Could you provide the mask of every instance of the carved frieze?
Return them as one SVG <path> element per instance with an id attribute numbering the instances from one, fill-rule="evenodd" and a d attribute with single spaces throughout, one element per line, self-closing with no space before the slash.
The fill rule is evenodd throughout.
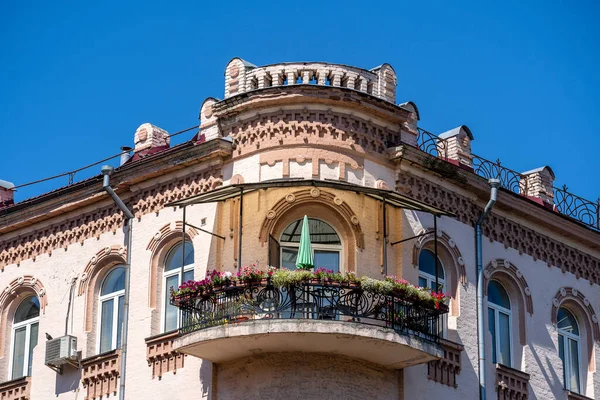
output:
<path id="1" fill-rule="evenodd" d="M 592 283 L 600 284 L 600 260 L 592 256 L 542 234 L 496 214 L 492 213 L 483 226 L 483 234 L 490 239 L 504 244 L 506 248 L 513 248 L 521 253 L 527 254 L 537 260 L 541 260 L 550 266 L 556 266 L 564 272 L 571 272 L 578 278 L 583 278 L 588 280 Z M 425 179 L 408 174 L 402 173 L 397 176 L 397 190 L 415 199 L 420 200 L 439 208 L 450 211 L 456 215 L 456 219 L 465 224 L 473 226 L 482 210 L 469 199 Z"/>

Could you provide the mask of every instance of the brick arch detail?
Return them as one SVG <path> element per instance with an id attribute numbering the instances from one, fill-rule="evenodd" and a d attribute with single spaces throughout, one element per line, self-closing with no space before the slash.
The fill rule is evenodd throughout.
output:
<path id="1" fill-rule="evenodd" d="M 150 260 L 149 293 L 149 307 L 153 309 L 157 307 L 159 273 L 166 257 L 170 249 L 181 240 L 183 229 L 183 221 L 175 221 L 165 225 L 157 231 L 146 248 L 152 252 Z M 186 240 L 192 241 L 193 238 L 197 236 L 199 232 L 194 228 L 186 226 Z"/>
<path id="2" fill-rule="evenodd" d="M 13 280 L 4 288 L 0 294 L 0 313 L 1 317 L 0 324 L 0 357 L 4 356 L 5 343 L 7 339 L 6 335 L 10 328 L 9 321 L 11 314 L 15 312 L 18 304 L 28 295 L 34 294 L 39 299 L 41 313 L 45 313 L 45 309 L 48 303 L 47 293 L 45 288 L 41 281 L 36 277 L 32 275 L 23 275 Z"/>
<path id="3" fill-rule="evenodd" d="M 263 243 L 267 242 L 270 234 L 271 234 L 279 219 L 292 209 L 300 205 L 309 203 L 320 204 L 329 208 L 338 213 L 347 223 L 351 228 L 357 247 L 363 250 L 364 246 L 364 236 L 357 216 L 346 202 L 334 194 L 318 188 L 310 188 L 301 190 L 288 194 L 278 201 L 268 212 L 262 223 L 259 238 Z"/>
<path id="4" fill-rule="evenodd" d="M 84 318 L 85 330 L 88 332 L 92 331 L 94 311 L 94 300 L 97 284 L 103 279 L 106 274 L 113 266 L 126 263 L 127 251 L 123 246 L 115 245 L 106 247 L 98 252 L 92 257 L 79 277 L 78 296 L 86 295 L 84 314 Z"/>
<path id="5" fill-rule="evenodd" d="M 449 290 L 452 300 L 450 312 L 452 316 L 458 316 L 460 312 L 459 288 L 458 283 L 466 286 L 467 280 L 466 275 L 465 262 L 454 240 L 446 233 L 438 229 L 438 256 L 441 260 L 446 272 Z M 413 247 L 412 258 L 412 263 L 415 268 L 418 268 L 418 261 L 421 250 L 426 249 L 433 251 L 435 238 L 433 229 L 429 229 L 424 232 L 425 234 L 417 239 Z"/>
<path id="6" fill-rule="evenodd" d="M 493 259 L 483 270 L 483 285 L 484 296 L 487 296 L 487 290 L 489 281 L 493 279 L 498 281 L 508 288 L 509 296 L 513 291 L 513 297 L 515 291 L 518 293 L 515 300 L 519 302 L 518 322 L 519 320 L 519 337 L 522 345 L 526 345 L 526 320 L 525 311 L 531 315 L 533 314 L 533 301 L 531 295 L 531 291 L 521 271 L 514 265 L 507 260 L 499 259 Z"/>

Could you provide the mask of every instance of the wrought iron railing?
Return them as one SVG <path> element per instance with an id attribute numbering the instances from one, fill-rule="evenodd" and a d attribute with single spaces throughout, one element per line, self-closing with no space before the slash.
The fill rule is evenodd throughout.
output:
<path id="1" fill-rule="evenodd" d="M 413 335 L 426 340 L 437 342 L 441 333 L 441 315 L 447 312 L 447 307 L 441 303 L 438 310 L 430 303 L 424 303 L 416 299 L 368 292 L 357 286 L 315 283 L 308 282 L 288 287 L 277 287 L 271 284 L 270 279 L 265 279 L 260 282 L 248 285 L 224 287 L 207 293 L 173 299 L 173 303 L 182 310 L 182 325 L 179 332 L 184 334 L 214 326 L 242 322 L 250 320 L 295 319 L 325 320 L 364 324 L 390 328 L 400 333 Z"/>
<path id="2" fill-rule="evenodd" d="M 596 230 L 600 230 L 600 197 L 596 202 L 585 199 L 568 191 L 566 185 L 561 188 L 553 187 L 554 201 L 554 207 L 560 213 Z M 492 178 L 499 179 L 503 188 L 517 194 L 528 195 L 527 178 L 520 173 L 503 166 L 500 160 L 492 161 L 471 153 L 473 172 L 482 177 L 488 179 Z M 417 147 L 422 151 L 443 160 L 448 160 L 448 141 L 418 127 Z"/>

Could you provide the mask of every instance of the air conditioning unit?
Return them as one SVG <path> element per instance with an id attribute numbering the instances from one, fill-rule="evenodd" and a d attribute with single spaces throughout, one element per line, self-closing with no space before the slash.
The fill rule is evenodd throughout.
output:
<path id="1" fill-rule="evenodd" d="M 45 365 L 55 368 L 61 368 L 65 364 L 75 365 L 78 358 L 77 345 L 77 338 L 70 335 L 60 337 L 46 341 Z"/>

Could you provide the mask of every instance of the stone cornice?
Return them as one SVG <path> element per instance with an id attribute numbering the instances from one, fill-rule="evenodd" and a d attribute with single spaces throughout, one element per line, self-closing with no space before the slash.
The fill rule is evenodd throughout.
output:
<path id="1" fill-rule="evenodd" d="M 506 190 L 499 190 L 498 200 L 494 207 L 494 212 L 514 221 L 532 228 L 541 233 L 562 241 L 587 252 L 593 251 L 595 256 L 600 255 L 600 233 L 585 226 L 560 213 L 551 210 L 525 197 Z M 473 172 L 435 158 L 413 147 L 405 145 L 389 150 L 390 159 L 398 163 L 401 170 L 406 170 L 457 193 L 469 198 L 481 208 L 485 205 L 489 197 L 489 186 L 486 180 Z"/>
<path id="2" fill-rule="evenodd" d="M 0 235 L 46 220 L 57 217 L 64 217 L 65 213 L 91 205 L 98 207 L 98 202 L 106 201 L 108 195 L 102 191 L 102 176 L 96 176 L 85 181 L 18 203 L 14 206 L 0 211 Z M 125 165 L 117 169 L 111 177 L 111 184 L 120 194 L 131 185 L 151 179 L 158 176 L 163 176 L 199 163 L 206 163 L 210 160 L 227 158 L 231 153 L 231 143 L 224 140 L 215 140 L 196 145 L 190 141 L 163 152 L 158 153 L 133 163 Z"/>
<path id="3" fill-rule="evenodd" d="M 300 85 L 280 86 L 256 90 L 239 94 L 217 103 L 213 106 L 215 114 L 220 118 L 229 118 L 238 113 L 254 109 L 258 106 L 263 107 L 275 106 L 283 104 L 290 105 L 304 103 L 331 105 L 342 105 L 349 109 L 361 110 L 373 116 L 382 118 L 390 122 L 400 124 L 407 121 L 410 111 L 377 97 L 351 89 L 338 87 L 307 85 Z"/>

